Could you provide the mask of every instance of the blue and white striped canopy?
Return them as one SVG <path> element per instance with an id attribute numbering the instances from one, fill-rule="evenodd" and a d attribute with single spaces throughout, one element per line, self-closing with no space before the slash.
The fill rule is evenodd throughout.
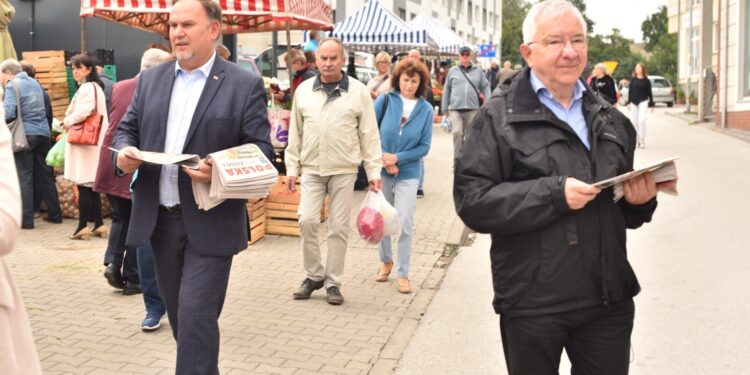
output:
<path id="1" fill-rule="evenodd" d="M 424 28 L 418 29 L 413 28 L 390 11 L 382 6 L 379 0 L 369 0 L 366 4 L 351 16 L 342 21 L 335 24 L 332 36 L 339 38 L 349 49 L 372 52 L 382 50 L 392 52 L 417 48 L 425 52 L 436 51 L 438 46 L 432 39 Z"/>
<path id="2" fill-rule="evenodd" d="M 438 47 L 437 52 L 441 54 L 456 55 L 461 47 L 466 46 L 474 47 L 467 42 L 453 31 L 447 27 L 439 23 L 437 20 L 430 18 L 423 14 L 419 14 L 409 22 L 410 27 L 415 29 L 426 30 L 429 37 L 437 43 Z"/>

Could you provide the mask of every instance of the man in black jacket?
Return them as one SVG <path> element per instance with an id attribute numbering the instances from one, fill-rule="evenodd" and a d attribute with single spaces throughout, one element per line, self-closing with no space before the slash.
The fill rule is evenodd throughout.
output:
<path id="1" fill-rule="evenodd" d="M 529 66 L 499 88 L 478 113 L 456 162 L 454 196 L 457 213 L 471 229 L 492 235 L 491 260 L 495 295 L 493 305 L 500 318 L 504 352 L 509 374 L 557 374 L 561 352 L 565 348 L 576 374 L 624 374 L 628 372 L 630 336 L 633 327 L 634 307 L 632 298 L 641 290 L 626 256 L 626 228 L 636 228 L 649 221 L 656 207 L 657 186 L 649 174 L 625 184 L 625 198 L 614 203 L 612 189 L 601 190 L 591 184 L 632 170 L 635 136 L 633 126 L 621 113 L 588 91 L 580 80 L 587 58 L 586 24 L 578 9 L 565 0 L 548 0 L 533 5 L 524 23 L 524 42 L 519 49 Z"/>

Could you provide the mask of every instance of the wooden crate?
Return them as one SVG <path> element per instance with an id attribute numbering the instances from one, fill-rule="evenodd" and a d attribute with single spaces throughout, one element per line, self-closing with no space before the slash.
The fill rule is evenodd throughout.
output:
<path id="1" fill-rule="evenodd" d="M 282 235 L 297 236 L 301 236 L 297 213 L 299 206 L 301 188 L 298 181 L 297 190 L 293 193 L 287 193 L 284 183 L 284 177 L 280 175 L 278 183 L 273 186 L 266 200 L 265 206 L 266 210 L 266 233 Z M 326 197 L 321 212 L 321 222 L 325 221 L 328 216 L 328 197 Z"/>
<path id="2" fill-rule="evenodd" d="M 31 51 L 29 52 L 23 52 L 23 60 L 34 66 L 36 73 L 36 78 L 47 92 L 50 97 L 54 117 L 62 120 L 69 103 L 69 90 L 66 66 L 65 55 L 64 51 Z"/>
<path id="3" fill-rule="evenodd" d="M 253 244 L 263 238 L 266 232 L 266 218 L 265 199 L 258 199 L 260 200 L 248 201 L 247 206 L 249 222 L 250 239 L 249 244 Z"/>

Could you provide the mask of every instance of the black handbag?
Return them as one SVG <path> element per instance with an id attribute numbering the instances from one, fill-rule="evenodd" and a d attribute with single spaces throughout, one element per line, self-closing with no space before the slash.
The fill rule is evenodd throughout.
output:
<path id="1" fill-rule="evenodd" d="M 20 102 L 20 92 L 15 82 L 10 81 L 14 89 L 16 96 L 16 112 L 17 116 L 14 120 L 7 124 L 12 136 L 12 149 L 13 153 L 16 153 L 28 150 L 29 146 L 24 127 L 22 118 Z"/>

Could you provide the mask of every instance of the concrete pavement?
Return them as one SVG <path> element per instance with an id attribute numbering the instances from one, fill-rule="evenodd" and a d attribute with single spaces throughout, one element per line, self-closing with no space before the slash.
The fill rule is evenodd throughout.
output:
<path id="1" fill-rule="evenodd" d="M 415 238 L 411 262 L 412 295 L 397 293 L 394 278 L 384 284 L 371 280 L 379 265 L 376 247 L 361 241 L 353 224 L 342 287 L 346 301 L 343 306 L 330 306 L 325 301 L 325 292 L 319 291 L 308 301 L 292 301 L 291 294 L 304 278 L 299 239 L 294 237 L 268 236 L 235 257 L 225 305 L 220 321 L 221 333 L 220 369 L 222 374 L 340 374 L 391 373 L 446 272 L 440 262 L 446 239 L 456 217 L 452 202 L 452 137 L 435 127 L 432 150 L 427 158 L 426 198 L 417 201 Z M 37 219 L 36 229 L 23 232 L 16 248 L 6 259 L 25 300 L 45 374 L 174 374 L 175 344 L 165 317 L 162 329 L 153 333 L 142 333 L 139 324 L 145 314 L 141 296 L 123 296 L 107 285 L 103 275 L 102 259 L 107 240 L 75 241 L 67 239 L 78 221 L 68 219 L 61 225 L 53 225 Z M 365 192 L 356 192 L 357 202 L 362 200 Z"/>
<path id="2" fill-rule="evenodd" d="M 648 121 L 647 148 L 636 150 L 636 165 L 675 155 L 681 155 L 678 165 L 680 197 L 661 196 L 653 222 L 628 233 L 628 253 L 643 290 L 636 298 L 636 313 L 632 344 L 631 374 L 679 375 L 684 374 L 750 374 L 750 292 L 749 251 L 750 235 L 746 225 L 750 208 L 750 144 L 703 126 L 687 125 L 686 121 L 664 113 L 681 109 L 657 109 Z M 488 251 L 489 237 L 479 234 L 472 246 L 461 248 L 398 366 L 397 374 L 439 373 L 444 374 L 506 374 L 499 340 L 498 319 L 491 307 L 491 287 Z M 570 364 L 564 354 L 559 373 L 569 373 Z"/>

